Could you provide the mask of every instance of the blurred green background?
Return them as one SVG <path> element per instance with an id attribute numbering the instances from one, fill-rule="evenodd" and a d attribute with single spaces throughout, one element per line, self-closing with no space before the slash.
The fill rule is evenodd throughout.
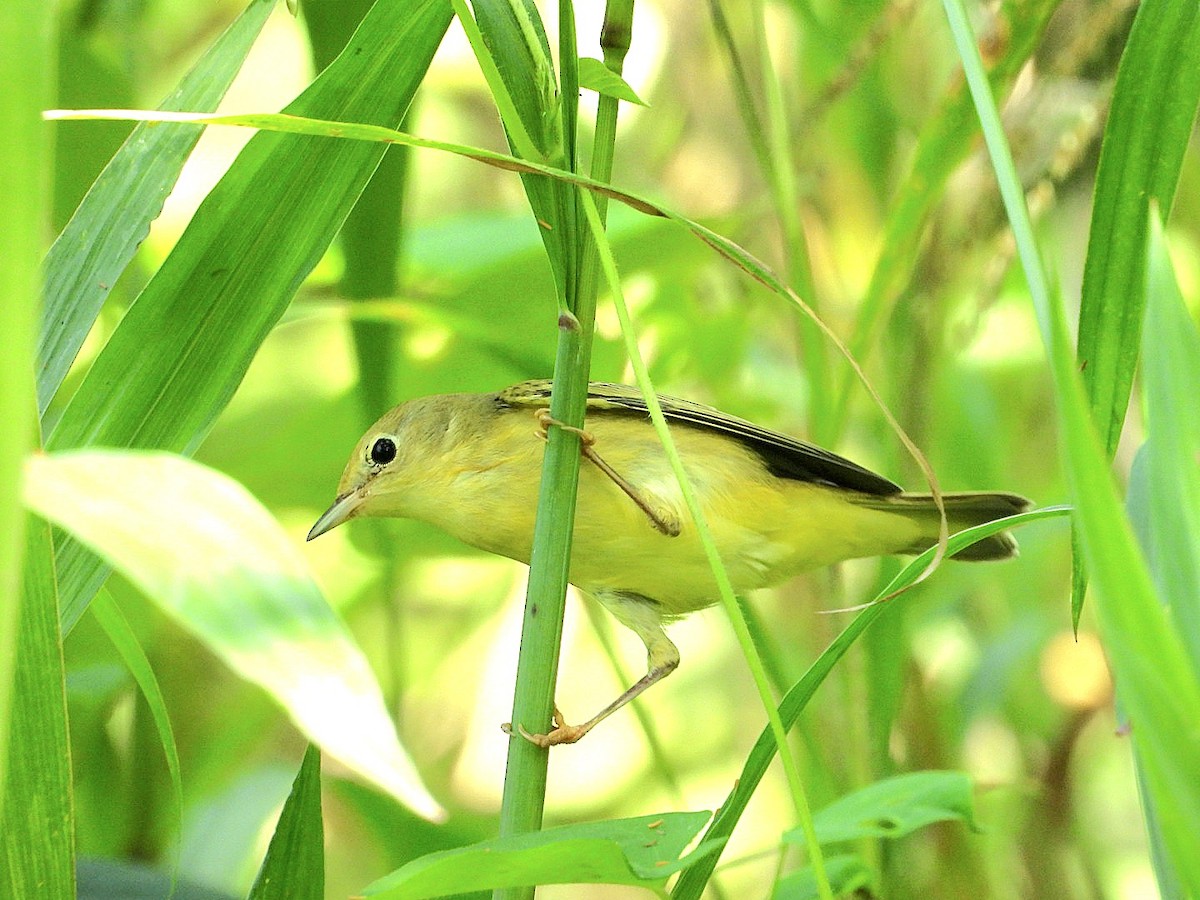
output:
<path id="1" fill-rule="evenodd" d="M 807 298 L 854 349 L 875 387 L 934 465 L 943 488 L 1015 490 L 1045 505 L 1065 501 L 1046 363 L 981 143 L 952 123 L 964 90 L 940 7 L 929 2 L 769 3 L 764 33 L 780 73 L 814 293 Z M 1089 610 L 1073 638 L 1069 605 L 1069 534 L 1061 520 L 1022 530 L 1020 559 L 998 565 L 948 565 L 912 593 L 852 652 L 802 720 L 801 756 L 814 808 L 891 771 L 962 769 L 975 778 L 981 834 L 949 822 L 885 847 L 890 897 L 1156 897 L 1129 753 Z M 428 393 L 489 390 L 552 373 L 557 314 L 549 268 L 517 178 L 453 156 L 416 152 L 404 193 L 385 192 L 375 215 L 359 225 L 359 259 L 336 244 L 305 284 L 196 456 L 246 485 L 302 544 L 362 430 L 389 405 Z M 327 896 L 344 897 L 411 857 L 493 835 L 502 782 L 525 567 L 476 552 L 416 522 L 359 521 L 303 548 L 323 588 L 369 655 L 419 769 L 452 818 L 436 829 L 326 765 Z M 137 628 L 165 691 L 182 758 L 186 807 L 179 835 L 166 809 L 166 770 L 137 687 L 88 616 L 66 641 L 79 854 L 165 863 L 178 850 L 181 876 L 236 895 L 247 890 L 305 744 L 267 697 L 239 680 L 117 579 L 111 588 Z M 920 475 L 835 351 L 825 348 L 825 395 L 814 402 L 797 314 L 676 226 L 614 206 L 610 224 L 621 272 L 656 386 L 792 434 L 837 439 L 833 449 L 918 490 Z M 625 76 L 649 107 L 623 107 L 613 180 L 705 222 L 781 270 L 789 269 L 754 143 L 742 121 L 729 62 L 705 5 L 672 0 L 641 2 Z M 683 666 L 638 703 L 651 715 L 667 750 L 667 772 L 629 711 L 550 758 L 550 823 L 717 806 L 764 721 L 723 613 L 713 608 L 673 627 Z M 1042 240 L 1068 299 L 1079 292 L 1099 138 L 1133 4 L 1067 0 L 971 7 L 989 61 L 1026 39 L 1036 48 L 1013 78 L 1002 109 Z M 61 5 L 60 107 L 153 107 L 240 8 L 237 2 L 90 0 Z M 827 611 L 861 603 L 897 564 L 867 560 L 753 596 L 774 674 L 789 686 L 845 623 Z M 407 127 L 419 135 L 502 150 L 504 136 L 466 41 L 454 25 L 422 87 Z M 249 132 L 209 129 L 71 373 L 76 380 Z M 313 78 L 312 52 L 304 23 L 277 9 L 220 109 L 241 112 L 279 110 Z M 614 672 L 581 601 L 569 599 L 558 698 L 569 717 L 593 709 L 643 669 L 642 647 L 630 634 L 614 633 L 625 672 Z M 783 779 L 773 771 L 727 849 L 717 878 L 726 897 L 762 896 L 776 873 L 778 832 L 790 824 Z M 128 128 L 118 123 L 57 124 L 55 226 L 59 228 Z M 1184 296 L 1195 298 L 1200 260 L 1200 158 L 1191 142 L 1170 231 Z M 601 297 L 592 377 L 630 380 L 614 313 Z M 581 55 L 596 56 L 601 3 L 578 4 Z M 753 47 L 752 9 L 728 4 L 729 31 L 742 46 Z M 633 888 L 543 888 L 543 897 L 633 897 Z M 897 256 L 896 277 L 864 305 L 881 252 Z M 1136 395 L 1117 469 L 1124 472 L 1140 436 Z M 919 168 L 941 129 L 947 133 L 940 160 Z M 948 158 L 948 182 L 919 187 Z M 894 725 L 877 734 L 878 709 L 896 710 Z M 845 404 L 842 423 L 812 415 Z M 925 209 L 904 218 L 899 197 Z"/>

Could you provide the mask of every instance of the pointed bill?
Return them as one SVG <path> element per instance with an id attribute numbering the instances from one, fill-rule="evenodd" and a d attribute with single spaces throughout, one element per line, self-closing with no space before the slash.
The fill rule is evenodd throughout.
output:
<path id="1" fill-rule="evenodd" d="M 362 498 L 360 492 L 352 491 L 337 498 L 334 502 L 318 519 L 308 534 L 306 540 L 310 541 L 329 531 L 348 520 L 353 516 L 361 502 Z"/>

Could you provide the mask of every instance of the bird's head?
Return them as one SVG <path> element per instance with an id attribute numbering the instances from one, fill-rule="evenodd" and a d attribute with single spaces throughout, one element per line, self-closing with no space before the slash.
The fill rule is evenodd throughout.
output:
<path id="1" fill-rule="evenodd" d="M 334 503 L 319 517 L 306 538 L 312 540 L 352 518 L 366 516 L 407 516 L 413 498 L 438 470 L 440 457 L 445 453 L 450 423 L 454 416 L 456 395 L 443 395 L 410 401 L 394 408 L 382 416 L 358 441 L 341 476 Z"/>

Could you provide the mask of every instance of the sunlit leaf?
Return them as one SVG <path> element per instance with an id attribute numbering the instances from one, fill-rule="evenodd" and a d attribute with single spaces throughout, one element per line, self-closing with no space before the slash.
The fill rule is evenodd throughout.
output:
<path id="1" fill-rule="evenodd" d="M 302 731 L 334 757 L 425 816 L 439 816 L 440 807 L 427 792 L 397 739 L 369 664 L 313 582 L 304 558 L 267 512 L 235 481 L 189 460 L 166 453 L 93 450 L 33 457 L 26 471 L 25 500 L 31 509 L 63 528 L 94 550 L 242 677 L 261 686 L 285 708 Z"/>

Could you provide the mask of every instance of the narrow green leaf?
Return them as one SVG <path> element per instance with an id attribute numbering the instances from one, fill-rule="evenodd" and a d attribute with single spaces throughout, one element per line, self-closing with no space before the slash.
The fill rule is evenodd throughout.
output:
<path id="1" fill-rule="evenodd" d="M 191 451 L 198 445 L 239 384 L 257 349 L 332 239 L 383 152 L 383 145 L 263 134 L 256 135 L 203 203 L 169 257 L 130 309 L 76 392 L 47 444 L 58 449 L 92 445 L 141 447 Z M 394 126 L 400 121 L 449 22 L 449 9 L 441 0 L 389 0 L 375 4 L 347 48 L 286 111 L 296 115 L 327 115 Z M 107 575 L 102 565 L 70 541 L 57 554 L 64 626 L 69 630 Z"/>
<path id="2" fill-rule="evenodd" d="M 578 61 L 579 83 L 581 87 L 591 90 L 597 93 L 642 106 L 648 106 L 636 93 L 623 78 L 610 70 L 602 61 L 587 57 L 580 57 Z"/>
<path id="3" fill-rule="evenodd" d="M 181 767 L 175 738 L 165 700 L 148 658 L 120 609 L 107 590 L 102 589 L 89 608 L 137 683 L 153 720 L 163 752 L 171 784 L 171 812 L 175 834 L 180 832 L 182 823 L 183 795 Z"/>
<path id="4" fill-rule="evenodd" d="M 459 849 L 434 853 L 413 861 L 365 888 L 363 895 L 391 900 L 413 900 L 490 889 L 533 885 L 599 883 L 647 887 L 661 894 L 667 877 L 715 851 L 719 845 L 708 841 L 683 858 L 679 856 L 710 816 L 705 812 L 683 812 L 564 826 L 487 841 Z"/>
<path id="5" fill-rule="evenodd" d="M 15 656 L 16 674 L 11 723 L 12 733 L 8 766 L 7 802 L 0 820 L 0 831 L 4 836 L 0 858 L 0 896 L 19 898 L 31 897 L 65 900 L 75 897 L 74 848 L 74 826 L 71 795 L 71 772 L 62 653 L 55 594 L 50 529 L 45 523 L 29 517 L 25 532 L 27 543 L 24 578 L 25 594 L 21 612 L 21 627 Z"/>
<path id="6" fill-rule="evenodd" d="M 38 410 L 43 414 L 64 379 L 110 291 L 148 233 L 151 221 L 157 217 L 185 162 L 204 128 L 197 126 L 160 128 L 144 123 L 137 126 L 94 183 L 48 253 L 45 262 L 45 295 L 37 348 Z M 274 0 L 251 0 L 250 5 L 188 72 L 159 108 L 165 110 L 214 110 L 236 74 L 275 4 Z"/>
<path id="7" fill-rule="evenodd" d="M 249 896 L 249 900 L 321 900 L 324 896 L 324 834 L 321 804 L 320 753 L 311 744 L 307 750 L 290 794 L 283 808 L 265 858 Z"/>
<path id="8" fill-rule="evenodd" d="M 814 821 L 819 841 L 823 845 L 869 838 L 899 839 L 931 823 L 958 819 L 978 831 L 974 815 L 972 784 L 966 773 L 947 771 L 924 771 L 907 773 L 877 781 L 839 799 L 815 814 Z M 796 830 L 785 835 L 785 840 L 798 843 L 803 837 Z"/>
<path id="9" fill-rule="evenodd" d="M 1108 458 L 1114 456 L 1124 422 L 1138 356 L 1145 298 L 1146 201 L 1156 200 L 1163 216 L 1168 217 L 1200 97 L 1200 8 L 1191 0 L 1165 0 L 1139 6 L 1121 61 L 1102 142 L 1083 277 L 1077 350 L 1084 385 Z M 1072 615 L 1077 629 L 1088 581 L 1076 539 L 1072 583 Z"/>
<path id="10" fill-rule="evenodd" d="M 1188 891 L 1200 891 L 1200 859 L 1194 853 L 1194 823 L 1200 820 L 1200 784 L 1194 776 L 1200 769 L 1200 687 L 1179 634 L 1172 628 L 1122 510 L 1103 447 L 1096 433 L 1072 361 L 1067 327 L 1060 309 L 1053 320 L 1051 359 L 1057 369 L 1068 479 L 1077 505 L 1076 524 L 1096 596 L 1096 615 L 1123 707 L 1132 724 L 1133 741 L 1146 776 L 1146 783 L 1162 823 L 1170 857 Z"/>
<path id="11" fill-rule="evenodd" d="M 780 702 L 779 712 L 785 728 L 791 728 L 836 664 L 869 626 L 898 603 L 900 599 L 882 600 L 915 583 L 933 559 L 937 548 L 931 548 L 910 561 L 824 651 Z M 704 841 L 727 841 L 776 753 L 776 743 L 770 728 L 765 728 L 747 759 L 732 791 L 719 808 L 703 837 Z M 1049 507 L 985 524 L 950 536 L 946 551 L 948 556 L 984 538 L 1004 530 L 1045 519 L 1066 517 L 1071 513 L 1068 507 Z M 672 892 L 673 900 L 699 900 L 716 864 L 717 856 L 699 861 L 681 875 Z"/>
<path id="12" fill-rule="evenodd" d="M 313 582 L 304 559 L 269 514 L 237 482 L 184 458 L 164 453 L 90 450 L 34 457 L 27 468 L 25 494 L 27 505 L 99 554 L 242 677 L 261 686 L 285 708 L 300 729 L 327 752 L 422 815 L 435 818 L 442 811 L 424 787 L 398 740 L 369 664 Z"/>
<path id="13" fill-rule="evenodd" d="M 554 66 L 546 34 L 537 8 L 531 0 L 478 0 L 473 7 L 480 33 L 516 112 L 542 160 L 553 162 L 562 159 L 563 136 Z"/>
<path id="14" fill-rule="evenodd" d="M 1168 604 L 1179 633 L 1188 649 L 1194 671 L 1200 676 L 1200 415 L 1196 415 L 1196 398 L 1200 398 L 1200 335 L 1179 291 L 1158 216 L 1152 213 L 1148 241 L 1146 322 L 1144 335 L 1143 378 L 1148 439 L 1141 451 L 1146 477 L 1145 511 L 1142 544 L 1161 597 Z"/>
<path id="15" fill-rule="evenodd" d="M 1145 292 L 1146 204 L 1156 199 L 1164 219 L 1169 214 L 1200 97 L 1200 7 L 1192 0 L 1164 0 L 1140 5 L 1122 57 L 1102 143 L 1083 279 L 1077 351 L 1084 383 L 1103 444 L 1110 458 L 1115 451 L 1123 424 L 1138 356 Z"/>
<path id="16" fill-rule="evenodd" d="M 1146 321 L 1143 332 L 1143 386 L 1148 438 L 1134 458 L 1126 506 L 1161 599 L 1168 605 L 1191 657 L 1193 670 L 1200 673 L 1200 659 L 1197 655 L 1197 605 L 1200 601 L 1200 501 L 1197 482 L 1200 478 L 1200 424 L 1189 408 L 1189 401 L 1200 389 L 1200 338 L 1179 293 L 1160 222 L 1152 210 L 1148 241 Z M 1140 754 L 1135 754 L 1139 789 L 1158 887 L 1164 897 L 1185 896 L 1171 860 L 1163 823 Z"/>

